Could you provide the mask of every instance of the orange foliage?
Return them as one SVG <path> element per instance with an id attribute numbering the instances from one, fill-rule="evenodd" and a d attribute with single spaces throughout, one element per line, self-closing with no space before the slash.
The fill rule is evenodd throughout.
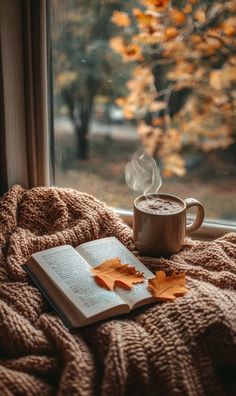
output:
<path id="1" fill-rule="evenodd" d="M 143 59 L 140 46 L 136 44 L 129 44 L 131 45 L 124 46 L 122 53 L 123 59 L 126 61 L 142 60 Z"/>
<path id="2" fill-rule="evenodd" d="M 110 47 L 121 55 L 124 61 L 140 61 L 143 59 L 141 51 L 141 47 L 137 44 L 132 44 L 134 43 L 129 44 L 125 44 L 125 43 L 121 37 L 114 37 L 110 39 Z"/>
<path id="3" fill-rule="evenodd" d="M 192 5 L 187 3 L 183 9 L 183 12 L 187 14 L 188 14 L 192 13 L 193 7 L 192 9 Z"/>
<path id="4" fill-rule="evenodd" d="M 177 9 L 172 9 L 170 12 L 170 18 L 172 22 L 176 25 L 180 25 L 184 23 L 186 20 L 186 16 L 184 12 Z"/>
<path id="5" fill-rule="evenodd" d="M 133 8 L 133 13 L 136 18 L 140 28 L 143 29 L 149 28 L 151 29 L 157 22 L 156 17 L 151 14 L 148 14 L 144 12 L 137 8 L 135 8 L 134 10 Z"/>
<path id="6" fill-rule="evenodd" d="M 155 279 L 148 279 L 148 286 L 153 295 L 158 299 L 164 301 L 172 301 L 176 299 L 176 297 L 182 296 L 187 293 L 188 289 L 185 286 L 185 273 L 177 274 L 179 275 L 174 274 L 171 276 L 167 277 L 164 271 L 157 271 Z"/>
<path id="7" fill-rule="evenodd" d="M 133 8 L 132 13 L 136 19 L 138 32 L 134 30 L 126 44 L 119 39 L 111 45 L 122 57 L 124 61 L 135 61 L 132 78 L 128 81 L 127 86 L 129 92 L 126 98 L 119 98 L 117 104 L 123 108 L 125 116 L 130 119 L 135 118 L 139 120 L 137 131 L 147 152 L 152 155 L 157 154 L 162 161 L 165 175 L 171 175 L 175 174 L 181 176 L 185 173 L 185 164 L 181 153 L 184 146 L 192 145 L 206 152 L 215 149 L 225 149 L 235 141 L 236 109 L 236 58 L 234 54 L 236 41 L 236 1 L 228 0 L 223 2 L 213 1 L 207 5 L 203 0 L 189 0 L 184 7 L 179 6 L 171 7 L 169 0 L 141 0 L 142 5 L 146 8 Z M 187 89 L 189 93 L 181 106 L 177 107 L 178 101 L 171 106 L 177 106 L 170 109 L 170 98 Z M 148 125 L 144 120 L 147 114 L 149 119 Z"/>
<path id="8" fill-rule="evenodd" d="M 127 119 L 135 118 L 137 114 L 144 114 L 148 111 L 150 111 L 150 106 L 152 106 L 156 94 L 156 90 L 154 84 L 154 77 L 149 67 L 141 66 L 136 66 L 133 71 L 133 79 L 127 82 L 127 86 L 131 94 L 124 98 L 117 98 L 116 104 L 124 109 L 124 114 Z"/>
<path id="9" fill-rule="evenodd" d="M 119 26 L 126 27 L 130 25 L 131 21 L 128 14 L 124 12 L 114 11 L 113 15 L 112 16 L 111 21 L 115 24 Z"/>
<path id="10" fill-rule="evenodd" d="M 130 290 L 133 284 L 144 282 L 144 278 L 143 274 L 137 271 L 135 267 L 127 264 L 121 264 L 119 257 L 114 259 L 110 259 L 105 261 L 98 266 L 91 269 L 92 272 L 95 277 L 95 279 L 99 286 L 106 288 L 109 290 L 113 290 L 115 286 Z"/>
<path id="11" fill-rule="evenodd" d="M 121 54 L 123 50 L 124 46 L 123 38 L 118 36 L 116 37 L 111 38 L 109 43 L 111 48 L 115 51 Z"/>
<path id="12" fill-rule="evenodd" d="M 166 40 L 169 40 L 176 37 L 178 34 L 178 32 L 176 28 L 174 27 L 169 27 L 165 30 L 165 34 L 164 36 Z"/>
<path id="13" fill-rule="evenodd" d="M 223 33 L 229 37 L 233 37 L 235 35 L 236 31 L 236 17 L 230 17 L 222 23 L 222 27 Z"/>
<path id="14" fill-rule="evenodd" d="M 166 9 L 170 2 L 169 0 L 143 0 L 142 3 L 147 6 L 148 6 L 158 12 L 161 12 Z"/>

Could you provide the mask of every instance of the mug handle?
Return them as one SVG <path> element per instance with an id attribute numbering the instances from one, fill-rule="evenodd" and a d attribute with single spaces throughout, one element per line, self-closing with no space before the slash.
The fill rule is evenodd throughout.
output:
<path id="1" fill-rule="evenodd" d="M 193 198 L 188 198 L 184 200 L 186 204 L 186 209 L 188 209 L 191 207 L 196 206 L 197 208 L 197 212 L 196 217 L 192 223 L 186 226 L 186 234 L 192 233 L 193 232 L 197 230 L 201 225 L 204 219 L 205 212 L 204 209 L 203 205 L 197 200 Z"/>

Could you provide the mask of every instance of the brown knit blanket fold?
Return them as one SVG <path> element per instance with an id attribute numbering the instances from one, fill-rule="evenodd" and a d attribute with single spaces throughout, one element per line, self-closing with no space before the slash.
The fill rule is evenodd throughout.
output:
<path id="1" fill-rule="evenodd" d="M 0 395 L 70 395 L 121 396 L 125 395 L 170 396 L 175 395 L 206 396 L 236 395 L 236 233 L 232 233 L 211 242 L 203 242 L 187 239 L 180 253 L 168 259 L 140 258 L 143 263 L 153 271 L 162 269 L 169 273 L 186 271 L 189 293 L 172 303 L 159 303 L 135 310 L 131 314 L 102 322 L 71 332 L 66 328 L 40 293 L 29 281 L 21 266 L 32 253 L 61 244 L 70 244 L 74 246 L 87 241 L 108 236 L 115 236 L 135 254 L 131 231 L 112 210 L 92 196 L 71 189 L 42 187 L 26 190 L 19 186 L 14 186 L 0 200 Z"/>

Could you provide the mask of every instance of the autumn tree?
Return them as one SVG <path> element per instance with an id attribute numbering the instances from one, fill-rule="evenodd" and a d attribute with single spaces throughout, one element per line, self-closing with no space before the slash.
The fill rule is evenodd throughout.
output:
<path id="1" fill-rule="evenodd" d="M 118 0 L 108 0 L 104 1 L 94 0 L 69 0 L 65 3 L 60 0 L 52 0 L 52 14 L 56 12 L 56 18 L 52 18 L 52 24 L 53 54 L 54 64 L 53 71 L 55 84 L 54 89 L 56 107 L 66 105 L 69 116 L 74 126 L 76 133 L 78 145 L 77 153 L 79 159 L 86 159 L 88 156 L 88 139 L 89 125 L 96 95 L 103 95 L 114 100 L 117 95 L 125 94 L 126 90 L 125 83 L 129 75 L 129 71 L 130 67 L 124 64 L 118 55 L 114 53 L 108 44 L 109 37 L 117 32 L 117 28 L 111 21 L 113 11 L 121 9 L 122 3 Z"/>
<path id="2" fill-rule="evenodd" d="M 135 118 L 139 121 L 138 132 L 148 153 L 152 155 L 157 154 L 163 163 L 165 176 L 175 174 L 182 176 L 185 172 L 185 165 L 182 153 L 184 147 L 194 147 L 207 153 L 214 149 L 226 149 L 235 142 L 236 131 L 235 127 L 236 85 L 236 1 L 229 0 L 224 2 L 200 0 L 179 1 L 157 0 L 140 0 L 130 13 L 115 11 L 112 17 L 113 23 L 121 27 L 119 35 L 113 37 L 110 41 L 110 45 L 113 50 L 119 53 L 124 63 L 133 63 L 133 76 L 127 83 L 129 93 L 126 97 L 121 97 L 116 101 L 123 109 L 127 119 Z"/>

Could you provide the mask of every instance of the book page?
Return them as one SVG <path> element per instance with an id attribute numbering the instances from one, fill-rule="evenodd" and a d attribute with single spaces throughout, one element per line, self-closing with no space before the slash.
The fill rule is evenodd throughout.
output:
<path id="1" fill-rule="evenodd" d="M 32 256 L 53 281 L 55 285 L 61 289 L 78 308 L 86 318 L 120 305 L 124 305 L 124 301 L 114 292 L 101 288 L 97 285 L 91 272 L 89 264 L 82 258 L 74 248 L 68 245 L 64 245 L 59 248 L 58 247 L 39 252 L 32 255 Z"/>
<path id="2" fill-rule="evenodd" d="M 156 301 L 156 300 L 153 296 L 149 290 L 147 286 L 148 285 L 148 281 L 146 278 L 143 283 L 133 285 L 133 286 L 132 290 L 126 290 L 122 288 L 116 287 L 115 290 L 117 293 L 122 299 L 124 301 L 130 306 L 130 309 L 132 309 L 142 305 Z"/>
<path id="3" fill-rule="evenodd" d="M 152 278 L 154 277 L 153 273 L 136 258 L 117 238 L 113 237 L 109 237 L 85 243 L 76 248 L 76 249 L 85 259 L 93 268 L 100 264 L 107 259 L 111 259 L 116 257 L 120 258 L 122 264 L 129 264 L 135 266 L 136 269 L 144 274 L 145 278 Z M 148 299 L 154 300 L 150 292 L 147 287 L 147 279 L 143 283 L 137 284 L 133 286 L 132 290 L 128 291 L 117 287 L 115 289 L 116 293 L 132 308 L 135 305 L 142 300 L 145 304 Z"/>

